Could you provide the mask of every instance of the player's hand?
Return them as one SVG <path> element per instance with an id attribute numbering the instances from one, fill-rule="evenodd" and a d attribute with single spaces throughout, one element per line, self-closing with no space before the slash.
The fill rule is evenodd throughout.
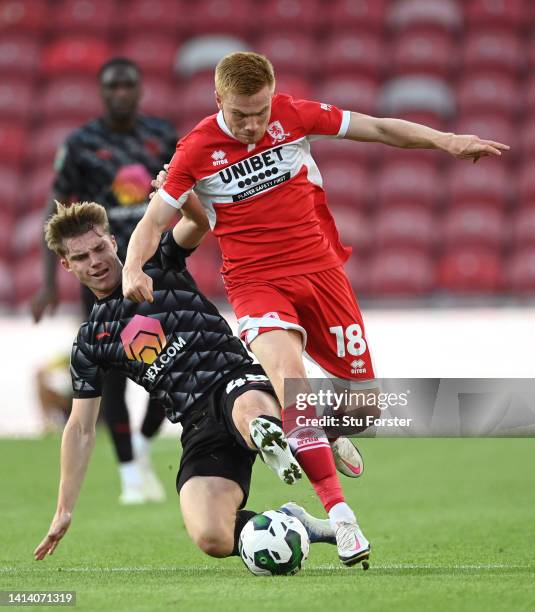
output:
<path id="1" fill-rule="evenodd" d="M 151 181 L 151 186 L 155 189 L 150 195 L 150 199 L 154 196 L 157 190 L 161 188 L 165 182 L 168 172 L 169 164 L 164 164 L 163 168 L 164 169 L 160 171 L 155 179 Z"/>
<path id="2" fill-rule="evenodd" d="M 140 269 L 136 270 L 127 269 L 126 265 L 123 269 L 123 280 L 122 284 L 124 297 L 132 301 L 140 303 L 145 301 L 153 303 L 153 282 L 151 278 Z"/>
<path id="3" fill-rule="evenodd" d="M 481 139 L 474 135 L 460 135 L 452 134 L 448 139 L 445 146 L 445 150 L 455 157 L 462 159 L 472 159 L 475 164 L 481 157 L 492 156 L 501 156 L 502 151 L 507 151 L 511 148 L 508 145 L 494 141 Z"/>
<path id="4" fill-rule="evenodd" d="M 71 523 L 71 512 L 57 512 L 51 524 L 47 535 L 35 550 L 34 555 L 34 560 L 42 560 L 46 557 L 44 556 L 53 554 L 59 542 L 63 537 L 69 528 Z"/>
<path id="5" fill-rule="evenodd" d="M 31 311 L 35 324 L 40 321 L 47 309 L 53 314 L 57 307 L 59 299 L 56 288 L 52 288 L 42 287 L 34 296 L 31 301 Z"/>

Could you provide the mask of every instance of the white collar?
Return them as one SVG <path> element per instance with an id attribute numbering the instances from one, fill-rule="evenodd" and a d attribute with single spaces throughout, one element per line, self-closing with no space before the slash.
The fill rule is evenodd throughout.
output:
<path id="1" fill-rule="evenodd" d="M 222 131 L 227 135 L 233 139 L 237 140 L 231 132 L 228 127 L 225 121 L 222 110 L 219 110 L 216 118 L 219 126 Z M 247 145 L 248 152 L 250 152 L 256 148 L 256 143 Z"/>

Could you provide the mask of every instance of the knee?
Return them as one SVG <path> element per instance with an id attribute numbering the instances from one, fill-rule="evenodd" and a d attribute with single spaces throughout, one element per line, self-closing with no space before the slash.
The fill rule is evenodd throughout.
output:
<path id="1" fill-rule="evenodd" d="M 220 532 L 210 529 L 212 530 L 206 530 L 198 534 L 194 539 L 195 544 L 207 555 L 218 558 L 222 558 L 230 556 L 234 547 L 233 537 L 225 531 Z"/>

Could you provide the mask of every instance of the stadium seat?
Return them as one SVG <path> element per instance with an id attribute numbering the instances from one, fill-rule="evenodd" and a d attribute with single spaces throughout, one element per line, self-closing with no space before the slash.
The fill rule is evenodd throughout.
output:
<path id="1" fill-rule="evenodd" d="M 3 122 L 15 120 L 17 122 L 22 123 L 28 121 L 31 117 L 35 103 L 35 97 L 31 81 L 14 78 L 6 78 L 0 79 L 0 117 Z"/>
<path id="2" fill-rule="evenodd" d="M 111 55 L 111 48 L 108 43 L 96 37 L 73 35 L 56 40 L 43 48 L 42 70 L 47 77 L 62 77 L 68 74 L 79 76 L 83 75 L 96 76 L 100 67 Z"/>
<path id="3" fill-rule="evenodd" d="M 521 155 L 527 159 L 529 156 L 532 160 L 535 155 L 535 114 L 532 119 L 525 122 L 519 130 L 520 134 L 520 147 L 519 147 Z"/>
<path id="4" fill-rule="evenodd" d="M 198 2 L 193 3 L 191 14 L 191 25 L 190 34 L 205 34 L 212 33 L 219 34 L 224 33 L 247 37 L 250 35 L 251 28 L 257 28 L 259 24 L 255 20 L 250 1 L 248 0 L 201 0 Z"/>
<path id="5" fill-rule="evenodd" d="M 12 211 L 0 206 L 0 262 L 3 260 L 7 260 L 12 256 L 11 247 L 14 223 Z"/>
<path id="6" fill-rule="evenodd" d="M 370 183 L 369 176 L 364 167 L 357 163 L 349 161 L 339 161 L 325 163 L 321 166 L 320 170 L 329 203 L 333 208 L 346 207 L 351 210 L 362 209 L 368 206 L 370 199 Z"/>
<path id="7" fill-rule="evenodd" d="M 294 32 L 275 32 L 265 34 L 258 42 L 255 48 L 258 52 L 263 54 L 268 57 L 273 64 L 277 75 L 281 72 L 296 73 L 305 78 L 309 76 L 318 64 L 318 49 L 313 38 L 305 34 Z"/>
<path id="8" fill-rule="evenodd" d="M 409 30 L 397 37 L 389 52 L 389 67 L 392 75 L 414 74 L 435 76 L 448 79 L 458 62 L 458 51 L 454 39 L 446 33 L 429 31 L 414 31 Z"/>
<path id="9" fill-rule="evenodd" d="M 535 77 L 526 79 L 525 88 L 523 94 L 524 94 L 523 111 L 530 117 L 535 120 Z M 535 74 L 535 61 L 530 73 Z"/>
<path id="10" fill-rule="evenodd" d="M 244 40 L 234 37 L 223 35 L 206 35 L 193 37 L 179 47 L 176 53 L 174 67 L 177 74 L 188 79 L 191 75 L 205 71 L 210 71 L 213 77 L 213 70 L 220 59 L 226 55 L 232 52 L 249 50 L 249 46 Z"/>
<path id="11" fill-rule="evenodd" d="M 443 191 L 441 174 L 435 165 L 423 162 L 409 161 L 396 161 L 385 163 L 376 176 L 377 198 L 378 204 L 382 206 L 411 205 L 434 208 L 442 196 Z"/>
<path id="12" fill-rule="evenodd" d="M 346 274 L 357 297 L 369 294 L 370 274 L 369 263 L 358 253 L 352 256 L 344 265 L 344 269 Z"/>
<path id="13" fill-rule="evenodd" d="M 10 238 L 11 250 L 17 261 L 28 253 L 40 253 L 42 249 L 43 226 L 44 220 L 44 209 L 31 211 L 23 216 L 18 216 L 16 224 Z M 46 199 L 46 192 L 43 196 L 43 203 Z"/>
<path id="14" fill-rule="evenodd" d="M 322 74 L 327 74 L 331 77 L 338 76 L 364 75 L 377 80 L 380 76 L 384 67 L 384 50 L 381 38 L 376 34 L 365 32 L 342 31 L 332 33 L 321 45 L 322 51 L 319 62 L 319 67 Z M 310 57 L 308 61 L 318 62 L 315 55 Z"/>
<path id="15" fill-rule="evenodd" d="M 6 214 L 10 211 L 15 211 L 17 207 L 21 195 L 19 190 L 21 183 L 18 170 L 7 167 L 4 163 L 0 163 L 0 210 L 4 211 Z"/>
<path id="16" fill-rule="evenodd" d="M 323 13 L 319 0 L 272 0 L 269 2 L 260 3 L 256 22 L 257 26 L 263 28 L 265 32 L 271 32 L 279 30 L 292 30 L 313 32 L 322 28 L 323 24 Z"/>
<path id="17" fill-rule="evenodd" d="M 40 35 L 49 19 L 47 12 L 47 0 L 4 0 L 0 5 L 0 34 L 3 38 L 4 33 L 15 33 L 19 34 L 24 33 Z"/>
<path id="18" fill-rule="evenodd" d="M 47 121 L 65 119 L 76 120 L 80 122 L 85 121 L 102 113 L 103 109 L 96 80 L 91 78 L 87 79 L 71 77 L 66 77 L 49 82 L 42 93 L 39 103 L 39 109 Z"/>
<path id="19" fill-rule="evenodd" d="M 524 207 L 514 213 L 512 220 L 512 243 L 517 248 L 521 248 L 529 246 L 535 247 L 535 205 Z"/>
<path id="20" fill-rule="evenodd" d="M 0 304 L 6 306 L 12 305 L 14 301 L 13 288 L 13 282 L 12 267 L 7 261 L 0 259 Z"/>
<path id="21" fill-rule="evenodd" d="M 530 206 L 535 204 L 535 174 L 533 171 L 533 162 L 527 158 L 520 170 L 516 182 L 518 186 L 518 197 L 519 203 L 523 206 Z"/>
<path id="22" fill-rule="evenodd" d="M 368 255 L 373 247 L 373 234 L 369 217 L 355 206 L 336 206 L 333 199 L 329 199 L 330 205 L 330 210 L 333 216 L 341 241 L 343 245 L 352 247 L 354 256 L 364 256 Z"/>
<path id="23" fill-rule="evenodd" d="M 48 163 L 51 167 L 58 149 L 65 141 L 68 135 L 80 125 L 73 121 L 64 121 L 60 120 L 56 122 L 46 122 L 38 129 L 36 129 L 32 142 L 32 150 L 31 157 L 28 161 L 35 166 L 44 166 Z"/>
<path id="24" fill-rule="evenodd" d="M 521 93 L 513 76 L 494 72 L 469 73 L 461 79 L 457 87 L 459 113 L 475 113 L 479 112 L 492 113 L 500 113 L 505 116 L 513 116 L 519 111 L 521 100 Z"/>
<path id="25" fill-rule="evenodd" d="M 173 117 L 175 114 L 175 101 L 173 95 L 173 89 L 172 84 L 169 79 L 161 78 L 163 79 L 153 78 L 143 78 L 142 89 L 142 95 L 140 105 L 141 112 L 145 114 L 165 118 Z"/>
<path id="26" fill-rule="evenodd" d="M 47 164 L 29 173 L 22 184 L 23 187 L 20 200 L 22 209 L 26 214 L 32 210 L 38 210 L 43 214 L 45 209 L 46 201 L 52 185 L 54 177 L 54 171 L 52 165 Z"/>
<path id="27" fill-rule="evenodd" d="M 20 166 L 27 152 L 27 139 L 28 133 L 25 128 L 21 125 L 5 123 L 0 123 L 0 164 L 4 166 L 9 166 L 16 169 Z"/>
<path id="28" fill-rule="evenodd" d="M 49 21 L 48 30 L 58 34 L 65 32 L 75 32 L 83 35 L 87 33 L 96 34 L 105 37 L 114 26 L 115 20 L 122 21 L 123 15 L 118 12 L 115 0 L 106 0 L 106 3 L 101 0 L 63 0 L 60 5 L 54 8 L 54 18 Z"/>
<path id="29" fill-rule="evenodd" d="M 450 200 L 450 204 L 454 206 L 463 205 L 470 203 L 485 204 L 492 207 L 503 208 L 509 201 L 512 195 L 512 183 L 510 175 L 505 165 L 499 161 L 484 158 L 477 165 L 465 160 L 453 160 L 449 170 L 446 176 L 447 180 L 446 190 Z"/>
<path id="30" fill-rule="evenodd" d="M 321 172 L 325 164 L 348 161 L 351 162 L 357 162 L 363 165 L 372 165 L 376 160 L 377 146 L 373 143 L 356 142 L 338 138 L 322 138 L 317 140 L 313 140 L 311 148 L 313 157 L 317 162 Z"/>
<path id="31" fill-rule="evenodd" d="M 119 49 L 119 55 L 127 57 L 137 63 L 140 67 L 143 73 L 144 77 L 149 77 L 160 76 L 169 78 L 172 74 L 173 67 L 177 46 L 177 42 L 176 37 L 161 35 L 144 35 L 136 34 L 125 39 Z"/>
<path id="32" fill-rule="evenodd" d="M 417 249 L 389 249 L 385 251 L 379 251 L 371 260 L 369 264 L 370 272 L 369 291 L 373 296 L 382 297 L 418 297 L 429 293 L 433 290 L 435 276 L 434 263 L 431 257 Z"/>
<path id="33" fill-rule="evenodd" d="M 389 10 L 387 18 L 387 22 L 390 27 L 395 30 L 414 29 L 436 30 L 455 33 L 462 27 L 463 21 L 462 11 L 457 1 L 453 0 L 399 0 L 393 4 Z"/>
<path id="34" fill-rule="evenodd" d="M 205 294 L 208 298 L 213 300 L 224 299 L 225 293 L 223 282 L 220 272 L 221 264 L 221 258 L 216 239 L 210 235 L 188 260 L 188 269 L 195 279 L 199 287 Z"/>
<path id="35" fill-rule="evenodd" d="M 503 288 L 504 280 L 500 255 L 498 251 L 491 249 L 476 247 L 457 247 L 447 251 L 440 260 L 438 266 L 438 281 L 440 288 L 453 293 L 468 294 L 481 294 L 496 293 Z"/>
<path id="36" fill-rule="evenodd" d="M 375 247 L 380 250 L 391 248 L 412 247 L 428 251 L 439 242 L 437 222 L 430 207 L 425 208 L 408 204 L 387 207 L 378 211 L 373 221 L 373 242 Z"/>
<path id="37" fill-rule="evenodd" d="M 463 69 L 467 72 L 476 72 L 482 70 L 502 71 L 507 74 L 519 72 L 525 66 L 525 53 L 521 38 L 513 31 L 505 31 L 486 29 L 467 34 L 464 39 L 462 54 Z"/>
<path id="38" fill-rule="evenodd" d="M 332 32 L 346 28 L 356 31 L 374 31 L 381 33 L 384 29 L 386 9 L 386 0 L 333 0 L 329 5 L 328 10 L 325 15 L 325 20 L 328 30 Z"/>
<path id="39" fill-rule="evenodd" d="M 314 99 L 327 103 L 332 104 L 342 109 L 356 111 L 367 114 L 372 114 L 376 113 L 378 88 L 377 84 L 374 80 L 364 77 L 355 77 L 350 78 L 336 77 L 325 79 L 314 88 L 313 93 Z"/>
<path id="40" fill-rule="evenodd" d="M 442 240 L 445 247 L 460 246 L 480 246 L 498 249 L 504 246 L 509 237 L 508 225 L 504 214 L 501 210 L 483 205 L 473 204 L 453 208 L 446 213 L 442 223 Z"/>
<path id="41" fill-rule="evenodd" d="M 186 0 L 133 0 L 127 3 L 127 8 L 124 12 L 122 23 L 123 28 L 128 31 L 134 31 L 145 34 L 151 32 L 162 34 L 166 33 L 172 35 L 185 34 L 191 31 L 192 24 L 191 13 L 191 7 Z"/>
<path id="42" fill-rule="evenodd" d="M 311 87 L 308 81 L 301 77 L 277 72 L 276 79 L 276 87 L 275 91 L 278 93 L 284 93 L 290 95 L 296 99 L 310 99 L 312 96 Z"/>
<path id="43" fill-rule="evenodd" d="M 455 111 L 455 96 L 448 82 L 442 79 L 426 76 L 403 76 L 386 81 L 382 86 L 379 103 L 379 109 L 382 115 L 398 116 L 403 113 L 412 112 L 421 112 L 432 113 L 438 117 L 446 119 L 451 117 Z"/>
<path id="44" fill-rule="evenodd" d="M 28 35 L 24 36 L 13 34 L 6 34 L 1 36 L 0 43 L 0 74 L 3 78 L 8 75 L 31 77 L 39 65 L 39 58 L 40 44 L 37 39 Z"/>
<path id="45" fill-rule="evenodd" d="M 494 26 L 505 29 L 506 28 L 516 29 L 522 26 L 526 17 L 525 9 L 527 6 L 523 0 L 472 0 L 466 4 L 465 17 L 469 26 L 473 28 L 484 26 Z"/>
<path id="46" fill-rule="evenodd" d="M 513 148 L 507 154 L 507 159 L 518 154 L 520 149 L 516 144 L 518 137 L 518 131 L 513 122 L 509 119 L 502 116 L 496 116 L 490 113 L 473 113 L 475 114 L 460 115 L 453 127 L 453 131 L 458 134 L 474 134 L 481 138 L 495 141 L 511 145 Z"/>
<path id="47" fill-rule="evenodd" d="M 198 121 L 207 116 L 218 112 L 214 94 L 214 89 L 213 74 L 199 74 L 176 88 L 175 102 L 180 100 L 180 105 L 177 104 L 174 114 L 175 120 L 180 123 L 191 120 Z"/>
<path id="48" fill-rule="evenodd" d="M 16 260 L 13 265 L 12 272 L 14 300 L 18 306 L 26 306 L 31 298 L 41 286 L 43 275 L 41 257 L 41 253 L 35 252 L 24 258 Z"/>
<path id="49" fill-rule="evenodd" d="M 525 248 L 521 248 L 514 252 L 507 263 L 507 283 L 510 289 L 516 294 L 520 294 L 535 293 L 535 247 L 531 246 Z"/>

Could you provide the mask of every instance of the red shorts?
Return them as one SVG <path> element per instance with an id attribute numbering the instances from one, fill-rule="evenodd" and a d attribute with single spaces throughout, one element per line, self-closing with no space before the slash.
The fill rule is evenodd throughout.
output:
<path id="1" fill-rule="evenodd" d="M 240 337 L 249 345 L 261 333 L 275 329 L 293 329 L 302 332 L 305 353 L 330 375 L 345 379 L 371 379 L 375 377 L 369 348 L 366 340 L 362 316 L 350 284 L 341 266 L 319 272 L 269 280 L 247 281 L 228 289 L 228 297 L 238 319 Z"/>

